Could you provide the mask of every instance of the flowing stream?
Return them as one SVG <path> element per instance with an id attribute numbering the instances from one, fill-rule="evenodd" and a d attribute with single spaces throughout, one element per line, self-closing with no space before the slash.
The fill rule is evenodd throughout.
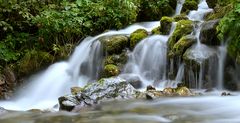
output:
<path id="1" fill-rule="evenodd" d="M 201 97 L 162 98 L 151 102 L 139 100 L 114 102 L 105 103 L 96 110 L 92 111 L 87 111 L 80 114 L 61 112 L 48 112 L 44 113 L 36 112 L 31 112 L 25 111 L 31 109 L 42 109 L 47 110 L 57 109 L 57 101 L 58 97 L 70 93 L 70 87 L 77 86 L 83 86 L 90 82 L 97 80 L 99 71 L 100 71 L 103 58 L 103 50 L 99 38 L 112 35 L 129 35 L 134 31 L 138 29 L 144 29 L 149 32 L 156 27 L 159 26 L 159 22 L 147 22 L 143 23 L 137 23 L 118 31 L 110 31 L 94 37 L 88 37 L 81 42 L 75 49 L 68 61 L 59 62 L 52 65 L 46 70 L 32 77 L 28 80 L 30 84 L 26 85 L 23 89 L 17 92 L 16 96 L 12 100 L 0 102 L 0 106 L 10 110 L 16 110 L 6 114 L 0 114 L 0 123 L 11 123 L 15 122 L 22 123 L 44 123 L 48 122 L 55 123 L 88 123 L 92 122 L 107 123 L 118 123 L 127 122 L 125 123 L 140 122 L 157 123 L 161 122 L 166 123 L 170 122 L 177 123 L 189 122 L 196 123 L 239 123 L 240 106 L 239 93 L 232 93 L 233 96 L 221 97 L 221 91 L 214 91 Z M 184 63 L 179 63 L 178 71 L 175 80 L 168 80 L 167 73 L 168 71 L 167 66 L 170 64 L 170 69 L 173 69 L 172 63 L 169 63 L 167 57 L 167 42 L 175 28 L 176 23 L 172 23 L 172 28 L 169 35 L 156 35 L 147 37 L 137 44 L 133 51 L 128 53 L 129 59 L 120 76 L 127 75 L 130 77 L 135 76 L 139 77 L 144 87 L 158 82 L 158 88 L 171 87 L 175 87 L 177 83 L 183 80 L 186 72 Z M 213 75 L 209 74 L 209 78 L 217 82 L 216 89 L 223 89 L 224 75 L 224 67 L 226 55 L 226 45 L 219 46 L 217 51 L 211 47 L 202 44 L 199 38 L 204 16 L 213 10 L 208 7 L 206 0 L 199 0 L 198 10 L 190 11 L 188 18 L 198 22 L 193 34 L 197 39 L 195 45 L 191 47 L 192 57 L 199 60 L 200 66 L 200 70 L 196 72 L 189 71 L 194 79 L 195 88 L 202 89 L 203 85 L 205 71 L 210 73 L 214 73 Z M 207 64 L 212 67 L 215 63 L 216 68 L 209 68 L 205 70 L 205 65 L 207 65 L 200 60 L 217 52 L 217 58 Z M 176 10 L 175 15 L 179 15 L 185 0 L 179 0 Z"/>

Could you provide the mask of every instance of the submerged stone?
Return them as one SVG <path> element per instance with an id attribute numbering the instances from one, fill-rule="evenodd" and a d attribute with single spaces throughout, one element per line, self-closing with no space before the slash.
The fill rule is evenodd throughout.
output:
<path id="1" fill-rule="evenodd" d="M 148 36 L 148 32 L 146 30 L 142 29 L 139 29 L 135 31 L 130 35 L 130 47 L 133 49 L 140 41 Z"/>

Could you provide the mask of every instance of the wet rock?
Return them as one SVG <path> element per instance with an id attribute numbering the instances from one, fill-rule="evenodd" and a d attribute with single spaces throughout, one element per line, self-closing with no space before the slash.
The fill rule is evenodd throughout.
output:
<path id="1" fill-rule="evenodd" d="M 136 92 L 137 92 L 133 86 L 126 82 L 127 81 L 119 77 L 115 77 L 117 78 L 108 78 L 99 80 L 98 82 L 92 83 L 84 87 L 82 91 L 76 95 L 72 95 L 64 96 L 59 98 L 60 110 L 72 111 L 74 109 L 75 111 L 80 110 L 85 107 L 92 106 L 98 104 L 102 102 L 113 100 L 117 100 L 130 99 L 136 98 L 137 94 Z"/>
<path id="2" fill-rule="evenodd" d="M 217 36 L 217 29 L 216 29 L 219 23 L 219 20 L 212 20 L 210 21 L 204 22 L 202 25 L 202 27 L 200 33 L 200 39 L 201 43 L 203 43 L 209 45 L 219 45 L 220 43 L 220 42 Z"/>
<path id="3" fill-rule="evenodd" d="M 121 35 L 117 35 L 115 36 L 108 36 L 101 39 L 100 39 L 103 45 L 103 49 L 109 54 L 117 54 L 121 53 L 123 49 L 124 49 L 128 46 L 129 42 L 128 37 Z"/>
<path id="4" fill-rule="evenodd" d="M 155 90 L 157 89 L 151 85 L 148 85 L 146 89 L 146 91 Z"/>
<path id="5" fill-rule="evenodd" d="M 231 94 L 226 92 L 222 92 L 221 96 L 231 96 Z"/>
<path id="6" fill-rule="evenodd" d="M 142 83 L 141 79 L 137 76 L 133 75 L 127 75 L 123 74 L 119 76 L 124 79 L 129 83 L 135 88 L 138 89 L 142 87 Z"/>
<path id="7" fill-rule="evenodd" d="M 58 99 L 60 107 L 60 110 L 71 111 L 75 108 L 74 107 L 80 104 L 79 100 L 77 99 L 75 95 L 68 95 L 60 97 Z"/>
<path id="8" fill-rule="evenodd" d="M 143 39 L 147 37 L 148 36 L 148 32 L 146 30 L 142 29 L 139 29 L 135 31 L 130 35 L 130 47 L 133 49 L 137 44 L 138 43 Z"/>
<path id="9" fill-rule="evenodd" d="M 171 17 L 163 16 L 160 21 L 161 29 L 160 27 L 160 32 L 164 35 L 168 35 L 170 32 L 173 20 L 173 18 Z"/>
<path id="10" fill-rule="evenodd" d="M 193 30 L 193 22 L 189 20 L 179 20 L 181 21 L 177 22 L 176 28 L 171 36 L 168 41 L 169 50 L 171 50 L 175 44 L 176 43 L 184 36 L 189 35 Z"/>
<path id="11" fill-rule="evenodd" d="M 214 11 L 208 14 L 207 14 L 205 18 L 207 19 L 205 20 L 214 20 L 223 18 L 224 16 L 232 10 L 233 6 L 230 4 L 228 5 L 223 7 L 221 6 L 216 6 L 214 9 Z"/>
<path id="12" fill-rule="evenodd" d="M 179 96 L 191 96 L 194 94 L 186 87 L 178 87 L 175 89 L 175 93 Z"/>

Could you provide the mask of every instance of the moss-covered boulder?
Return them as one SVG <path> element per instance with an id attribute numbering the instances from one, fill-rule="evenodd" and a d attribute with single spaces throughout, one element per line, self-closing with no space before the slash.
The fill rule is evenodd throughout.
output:
<path id="1" fill-rule="evenodd" d="M 108 36 L 101 39 L 99 40 L 101 41 L 103 45 L 103 49 L 109 54 L 117 54 L 121 53 L 123 49 L 124 49 L 128 46 L 129 42 L 129 41 L 128 37 L 121 35 L 116 35 L 114 36 Z"/>
<path id="2" fill-rule="evenodd" d="M 173 19 L 174 18 L 165 16 L 161 18 L 160 23 L 161 26 L 160 31 L 163 35 L 168 35 L 170 32 L 173 20 Z"/>
<path id="3" fill-rule="evenodd" d="M 117 66 L 112 64 L 109 64 L 104 66 L 103 77 L 110 77 L 119 75 L 120 71 L 118 67 Z"/>
<path id="4" fill-rule="evenodd" d="M 128 57 L 126 52 L 124 52 L 118 55 L 115 54 L 113 55 L 106 56 L 104 60 L 104 65 L 112 64 L 118 66 L 120 68 L 122 68 L 127 62 Z"/>
<path id="5" fill-rule="evenodd" d="M 218 1 L 219 0 L 206 0 L 207 4 L 208 4 L 209 8 L 213 8 L 217 5 Z"/>
<path id="6" fill-rule="evenodd" d="M 200 39 L 201 43 L 203 43 L 209 45 L 219 45 L 220 43 L 220 42 L 217 36 L 217 27 L 219 23 L 219 20 L 210 20 L 212 21 L 207 21 L 202 24 L 202 27 L 200 33 Z"/>
<path id="7" fill-rule="evenodd" d="M 182 12 L 183 13 L 187 13 L 192 10 L 197 10 L 198 8 L 198 0 L 185 0 L 184 4 L 183 5 L 181 13 Z"/>
<path id="8" fill-rule="evenodd" d="M 155 28 L 151 31 L 152 36 L 153 35 L 160 35 L 162 33 L 160 31 L 161 27 L 159 26 Z"/>
<path id="9" fill-rule="evenodd" d="M 183 37 L 175 44 L 174 45 L 172 51 L 175 57 L 176 56 L 182 56 L 187 49 L 193 45 L 191 44 L 193 44 L 197 41 L 195 37 L 191 35 L 188 35 Z"/>
<path id="10" fill-rule="evenodd" d="M 139 29 L 137 30 L 132 33 L 131 32 L 130 39 L 130 47 L 133 49 L 137 44 L 138 43 L 143 39 L 147 37 L 148 36 L 148 32 L 146 30 L 142 29 Z"/>
<path id="11" fill-rule="evenodd" d="M 189 20 L 189 18 L 184 14 L 179 14 L 181 15 L 177 15 L 173 17 L 174 22 L 177 22 L 181 20 Z"/>
<path id="12" fill-rule="evenodd" d="M 191 20 L 179 20 L 181 21 L 177 22 L 176 28 L 173 33 L 169 39 L 168 44 L 170 50 L 173 48 L 174 44 L 178 42 L 179 38 L 180 40 L 181 38 L 182 37 L 189 34 L 193 31 L 194 28 L 193 23 Z"/>

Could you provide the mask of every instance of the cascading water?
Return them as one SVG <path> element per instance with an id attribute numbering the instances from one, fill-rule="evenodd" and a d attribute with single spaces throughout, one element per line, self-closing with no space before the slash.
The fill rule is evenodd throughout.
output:
<path id="1" fill-rule="evenodd" d="M 157 22 L 147 22 L 145 23 L 138 23 L 131 26 L 125 29 L 117 31 L 110 31 L 99 35 L 95 37 L 88 37 L 82 41 L 80 45 L 78 45 L 68 61 L 56 63 L 50 66 L 47 70 L 40 74 L 32 77 L 29 81 L 31 83 L 18 92 L 17 96 L 11 101 L 4 101 L 0 102 L 0 105 L 6 108 L 12 110 L 19 110 L 36 109 L 34 108 L 43 109 L 55 107 L 53 106 L 57 104 L 58 97 L 69 93 L 70 88 L 74 86 L 78 86 L 83 87 L 88 81 L 94 81 L 98 76 L 98 72 L 101 68 L 101 63 L 103 55 L 101 44 L 98 40 L 101 37 L 115 35 L 128 35 L 134 31 L 138 29 L 145 29 L 150 32 L 153 28 L 158 26 L 160 24 Z"/>
<path id="2" fill-rule="evenodd" d="M 176 8 L 175 15 L 177 15 L 181 14 L 181 12 L 183 5 L 185 1 L 186 0 L 177 0 L 178 3 Z"/>
<path id="3" fill-rule="evenodd" d="M 168 37 L 166 36 L 160 36 L 156 35 L 158 36 L 152 36 L 147 38 L 143 40 L 136 46 L 134 50 L 130 55 L 130 57 L 123 73 L 128 74 L 134 74 L 141 78 L 141 79 L 145 86 L 149 85 L 149 83 L 153 83 L 154 81 L 161 80 L 165 80 L 166 78 L 166 69 L 167 61 L 166 57 L 167 53 L 167 44 L 166 44 Z"/>
<path id="4" fill-rule="evenodd" d="M 218 67 L 217 80 L 218 84 L 217 82 L 217 89 L 225 89 L 223 88 L 224 82 L 224 70 L 225 62 L 227 51 L 227 45 L 224 44 L 224 45 L 218 47 L 219 52 L 218 55 Z"/>

